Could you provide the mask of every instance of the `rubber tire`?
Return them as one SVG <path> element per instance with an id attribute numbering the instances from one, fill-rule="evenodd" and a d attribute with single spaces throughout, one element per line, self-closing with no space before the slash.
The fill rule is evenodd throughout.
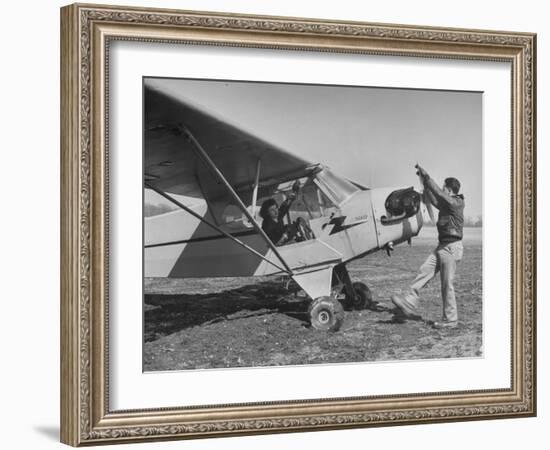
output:
<path id="1" fill-rule="evenodd" d="M 324 331 L 338 331 L 341 327 L 344 321 L 344 310 L 340 302 L 336 298 L 324 296 L 326 297 L 320 297 L 311 302 L 308 311 L 311 325 L 314 329 Z"/>
<path id="2" fill-rule="evenodd" d="M 367 285 L 361 282 L 354 282 L 353 286 L 355 293 L 355 298 L 350 300 L 349 296 L 346 296 L 346 304 L 350 309 L 359 310 L 363 310 L 372 307 L 373 303 L 372 293 L 371 292 Z"/>

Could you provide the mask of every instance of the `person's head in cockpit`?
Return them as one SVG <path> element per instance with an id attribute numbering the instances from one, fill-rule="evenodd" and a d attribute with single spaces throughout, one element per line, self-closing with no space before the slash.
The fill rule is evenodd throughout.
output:
<path id="1" fill-rule="evenodd" d="M 271 198 L 264 201 L 261 206 L 259 214 L 263 220 L 267 220 L 272 219 L 270 220 L 278 221 L 278 217 L 279 209 L 278 205 L 275 199 Z"/>
<path id="2" fill-rule="evenodd" d="M 300 189 L 300 184 L 297 180 L 293 185 L 291 191 L 287 194 L 287 198 L 283 202 L 279 208 L 279 206 L 274 198 L 267 199 L 262 203 L 259 214 L 264 221 L 269 221 L 271 220 L 275 222 L 281 221 L 283 217 L 288 211 L 293 201 L 295 200 Z"/>
<path id="3" fill-rule="evenodd" d="M 291 191 L 288 196 L 279 207 L 275 199 L 269 198 L 263 202 L 259 213 L 263 220 L 262 224 L 262 228 L 266 234 L 275 245 L 282 245 L 288 242 L 294 238 L 296 234 L 296 226 L 291 224 L 287 225 L 283 224 L 283 218 L 289 211 L 291 204 L 296 198 L 300 187 L 299 182 L 295 182 Z"/>

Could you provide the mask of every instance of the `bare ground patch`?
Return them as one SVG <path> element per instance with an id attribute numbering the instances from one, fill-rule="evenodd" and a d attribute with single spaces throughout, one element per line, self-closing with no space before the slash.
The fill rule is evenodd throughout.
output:
<path id="1" fill-rule="evenodd" d="M 341 330 L 335 333 L 320 332 L 309 327 L 306 314 L 308 302 L 286 290 L 286 279 L 282 277 L 258 278 L 231 278 L 175 280 L 165 279 L 146 279 L 144 313 L 144 367 L 145 371 L 288 365 L 444 358 L 469 358 L 482 356 L 482 266 L 481 243 L 475 240 L 465 242 L 464 258 L 459 267 L 455 285 L 460 317 L 459 327 L 451 330 L 439 331 L 430 327 L 429 320 L 439 320 L 441 313 L 440 284 L 436 277 L 424 290 L 422 308 L 424 321 L 395 322 L 389 298 L 391 294 L 407 289 L 418 268 L 433 247 L 433 240 L 419 242 L 411 247 L 404 245 L 398 246 L 391 259 L 381 252 L 350 264 L 349 269 L 352 279 L 368 283 L 381 307 L 376 311 L 346 311 L 345 322 Z"/>

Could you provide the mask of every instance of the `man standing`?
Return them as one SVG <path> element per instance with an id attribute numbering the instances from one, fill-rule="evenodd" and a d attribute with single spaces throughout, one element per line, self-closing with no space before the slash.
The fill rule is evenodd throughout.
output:
<path id="1" fill-rule="evenodd" d="M 421 166 L 416 165 L 417 173 L 422 181 L 429 200 L 439 211 L 437 224 L 439 244 L 422 265 L 412 285 L 409 293 L 404 296 L 393 295 L 391 300 L 405 317 L 418 319 L 422 316 L 418 313 L 419 291 L 434 277 L 436 273 L 440 272 L 443 307 L 442 321 L 433 323 L 435 328 L 455 328 L 458 323 L 458 316 L 453 282 L 455 275 L 457 262 L 461 260 L 463 252 L 462 242 L 464 218 L 464 196 L 459 194 L 460 182 L 455 178 L 446 178 L 441 189 Z"/>

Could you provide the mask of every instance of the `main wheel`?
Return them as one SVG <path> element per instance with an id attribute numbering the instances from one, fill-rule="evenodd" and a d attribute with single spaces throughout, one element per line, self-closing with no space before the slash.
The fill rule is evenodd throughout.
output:
<path id="1" fill-rule="evenodd" d="M 350 308 L 350 309 L 361 310 L 373 307 L 373 301 L 372 294 L 370 290 L 367 285 L 361 282 L 354 282 L 353 285 L 354 293 L 353 298 L 346 294 L 345 302 L 346 306 Z"/>
<path id="2" fill-rule="evenodd" d="M 319 297 L 311 303 L 308 311 L 312 327 L 318 330 L 329 331 L 338 331 L 342 325 L 344 320 L 344 311 L 342 306 L 337 299 L 330 297 Z"/>

